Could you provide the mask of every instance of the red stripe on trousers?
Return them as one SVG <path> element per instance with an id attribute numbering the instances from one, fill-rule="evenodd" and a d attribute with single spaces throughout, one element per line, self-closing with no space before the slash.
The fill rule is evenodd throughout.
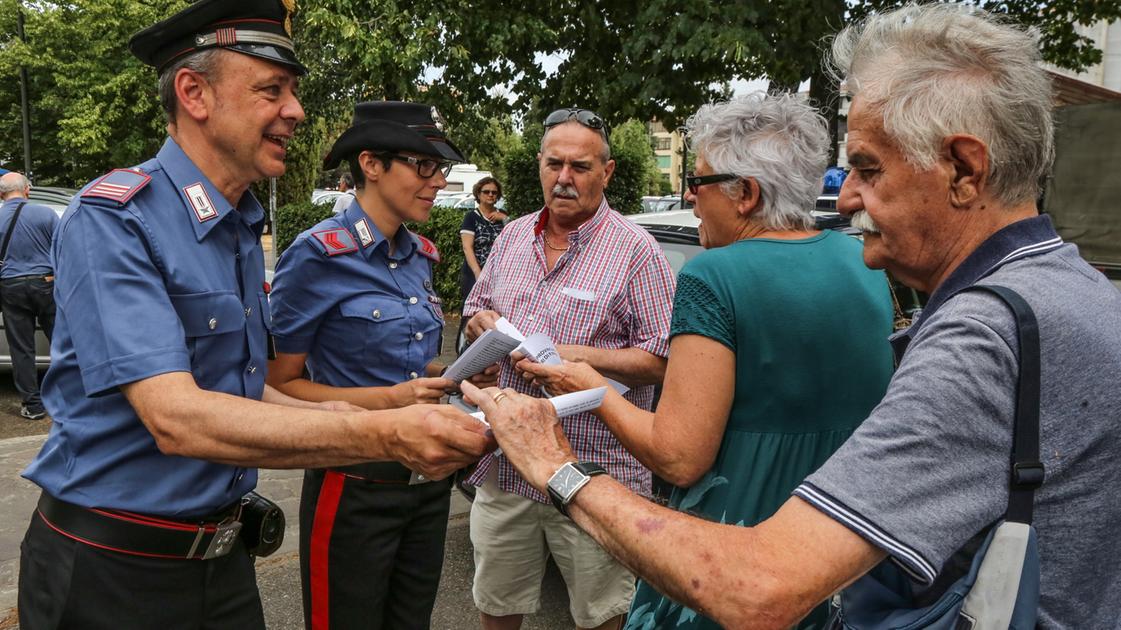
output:
<path id="1" fill-rule="evenodd" d="M 338 472 L 326 471 L 318 497 L 310 541 L 310 562 L 311 624 L 312 630 L 328 630 L 330 626 L 329 605 L 329 585 L 328 576 L 330 541 L 344 483 L 346 477 Z"/>

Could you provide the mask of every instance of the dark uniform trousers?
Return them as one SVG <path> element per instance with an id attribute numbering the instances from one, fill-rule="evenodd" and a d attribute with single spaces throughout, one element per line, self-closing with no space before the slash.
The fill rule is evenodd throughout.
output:
<path id="1" fill-rule="evenodd" d="M 450 480 L 414 485 L 374 482 L 330 470 L 309 470 L 305 474 L 300 511 L 301 572 L 306 629 L 330 630 L 428 629 L 442 569 L 446 530 L 450 504 Z"/>
<path id="2" fill-rule="evenodd" d="M 240 539 L 227 556 L 206 560 L 185 560 L 153 558 L 105 550 L 72 539 L 53 530 L 36 512 L 21 546 L 18 607 L 20 628 L 24 630 L 185 630 L 264 629 L 263 611 L 255 579 L 254 566 Z"/>
<path id="3" fill-rule="evenodd" d="M 42 404 L 35 360 L 35 328 L 37 320 L 49 340 L 52 336 L 55 317 L 55 304 L 53 298 L 53 281 L 48 281 L 41 275 L 10 278 L 0 281 L 0 300 L 5 328 L 5 333 L 12 359 L 14 383 L 24 405 L 33 409 L 42 409 Z"/>

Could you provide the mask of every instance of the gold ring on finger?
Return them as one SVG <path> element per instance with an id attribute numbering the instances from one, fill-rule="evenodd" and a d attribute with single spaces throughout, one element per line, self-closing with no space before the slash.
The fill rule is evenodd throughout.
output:
<path id="1" fill-rule="evenodd" d="M 497 404 L 502 400 L 508 397 L 508 394 L 504 392 L 499 392 L 498 394 L 494 396 L 494 400 L 495 404 Z"/>

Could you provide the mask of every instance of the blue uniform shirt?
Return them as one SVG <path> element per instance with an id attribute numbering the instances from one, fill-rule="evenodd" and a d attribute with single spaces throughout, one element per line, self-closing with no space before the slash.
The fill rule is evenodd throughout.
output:
<path id="1" fill-rule="evenodd" d="M 278 261 L 272 294 L 273 328 L 278 352 L 308 354 L 307 365 L 312 381 L 335 386 L 390 386 L 425 374 L 425 366 L 439 354 L 439 342 L 444 320 L 432 283 L 432 262 L 439 259 L 432 244 L 402 228 L 394 236 L 395 252 L 390 256 L 388 242 L 355 200 L 347 209 L 299 235 Z"/>
<path id="2" fill-rule="evenodd" d="M 87 507 L 103 507 L 171 517 L 189 518 L 208 514 L 239 499 L 256 485 L 256 470 L 164 455 L 118 387 L 160 374 L 179 371 L 191 372 L 199 388 L 254 399 L 262 397 L 267 360 L 266 331 L 269 319 L 260 236 L 265 212 L 250 192 L 245 192 L 235 210 L 170 138 L 156 157 L 132 171 L 118 170 L 87 186 L 73 201 L 61 221 L 54 243 L 57 313 L 52 348 L 52 363 L 43 384 L 43 400 L 54 421 L 45 445 L 23 475 L 59 499 Z"/>
<path id="3" fill-rule="evenodd" d="M 31 275 L 50 275 L 53 271 L 50 252 L 53 232 L 58 224 L 58 216 L 48 207 L 28 202 L 22 198 L 12 198 L 0 204 L 0 243 L 2 243 L 16 207 L 24 203 L 14 230 L 0 275 L 0 279 Z"/>

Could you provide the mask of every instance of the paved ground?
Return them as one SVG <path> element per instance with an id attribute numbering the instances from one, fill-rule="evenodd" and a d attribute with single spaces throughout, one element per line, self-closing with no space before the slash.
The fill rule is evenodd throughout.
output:
<path id="1" fill-rule="evenodd" d="M 18 629 L 15 609 L 18 579 L 19 545 L 38 496 L 38 488 L 19 477 L 19 473 L 38 451 L 49 428 L 49 421 L 27 421 L 18 416 L 19 402 L 12 386 L 9 372 L 0 370 L 0 630 Z M 282 506 L 287 516 L 287 528 L 284 546 L 275 556 L 258 561 L 258 577 L 268 628 L 282 630 L 303 628 L 297 554 L 298 540 L 297 507 L 302 471 L 261 471 L 260 492 Z M 479 627 L 470 592 L 474 566 L 467 524 L 468 501 L 454 492 L 445 555 L 444 569 L 432 624 L 435 630 L 458 630 Z M 527 619 L 523 627 L 528 630 L 548 630 L 574 627 L 567 611 L 567 598 L 563 583 L 551 565 L 545 580 L 541 613 Z M 449 346 L 459 321 L 450 320 L 445 333 L 445 349 Z"/>

